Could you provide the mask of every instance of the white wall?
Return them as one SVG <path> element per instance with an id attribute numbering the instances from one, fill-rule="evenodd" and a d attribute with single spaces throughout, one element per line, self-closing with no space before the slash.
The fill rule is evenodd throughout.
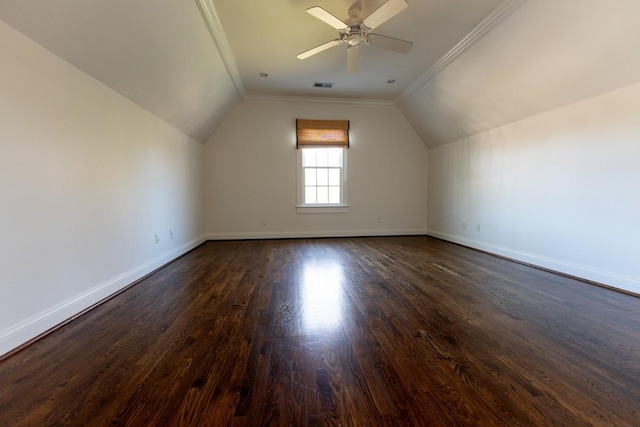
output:
<path id="1" fill-rule="evenodd" d="M 203 163 L 204 147 L 87 75 L 58 58 L 0 21 L 0 203 L 0 355 L 6 352 L 75 314 L 193 247 L 204 240 Z M 155 244 L 154 233 L 160 233 L 160 244 Z M 169 229 L 174 229 L 174 240 L 169 239 Z"/>
<path id="2" fill-rule="evenodd" d="M 430 150 L 429 167 L 429 230 L 432 235 L 634 292 L 640 292 L 640 83 L 627 87 Z M 468 223 L 466 230 L 461 228 L 464 221 Z M 480 232 L 474 229 L 480 223 Z"/>
<path id="3" fill-rule="evenodd" d="M 268 100 L 249 100 L 232 110 L 208 142 L 206 148 L 207 176 L 207 229 L 209 237 L 214 239 L 404 234 L 426 233 L 428 150 L 396 108 L 390 105 L 302 102 Z M 348 151 L 349 212 L 338 214 L 296 214 L 296 167 L 295 118 L 333 118 L 350 120 L 351 146 Z M 266 220 L 266 226 L 261 225 L 261 218 Z"/>

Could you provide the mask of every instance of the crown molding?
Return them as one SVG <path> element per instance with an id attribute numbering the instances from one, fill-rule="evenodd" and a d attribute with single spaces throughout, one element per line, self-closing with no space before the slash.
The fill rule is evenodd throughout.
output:
<path id="1" fill-rule="evenodd" d="M 404 90 L 400 96 L 395 101 L 395 105 L 399 105 L 437 75 L 451 63 L 460 56 L 468 49 L 497 26 L 502 21 L 522 6 L 528 0 L 505 0 L 489 15 L 473 29 L 451 49 Z"/>
<path id="2" fill-rule="evenodd" d="M 216 10 L 211 0 L 196 0 L 206 25 L 230 77 L 241 99 L 244 100 L 246 96 L 246 91 L 236 62 L 229 43 L 224 32 L 222 25 Z"/>
<path id="3" fill-rule="evenodd" d="M 315 103 L 340 104 L 363 105 L 388 106 L 395 106 L 394 101 L 381 99 L 368 99 L 346 98 L 316 97 L 290 96 L 257 95 L 256 95 L 244 95 L 243 101 L 281 102 Z"/>

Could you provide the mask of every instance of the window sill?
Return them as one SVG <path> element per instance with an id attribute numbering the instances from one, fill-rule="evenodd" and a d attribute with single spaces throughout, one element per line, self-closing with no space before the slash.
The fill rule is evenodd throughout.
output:
<path id="1" fill-rule="evenodd" d="M 296 210 L 298 214 L 309 214 L 342 213 L 348 213 L 349 209 L 349 205 L 297 205 Z"/>

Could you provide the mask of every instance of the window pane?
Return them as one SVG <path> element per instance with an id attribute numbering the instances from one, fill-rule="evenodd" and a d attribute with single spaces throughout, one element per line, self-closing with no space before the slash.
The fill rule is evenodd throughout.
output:
<path id="1" fill-rule="evenodd" d="M 341 203 L 340 196 L 340 187 L 336 187 L 332 186 L 333 187 L 329 187 L 329 203 L 333 204 L 337 204 Z"/>
<path id="2" fill-rule="evenodd" d="M 328 153 L 331 149 L 317 149 L 317 165 L 320 166 L 327 166 L 328 164 Z"/>
<path id="3" fill-rule="evenodd" d="M 304 169 L 305 177 L 305 186 L 315 186 L 316 184 L 316 169 L 314 168 L 306 168 Z"/>
<path id="4" fill-rule="evenodd" d="M 321 204 L 325 204 L 329 203 L 328 192 L 328 187 L 317 187 L 317 203 Z"/>
<path id="5" fill-rule="evenodd" d="M 333 186 L 339 186 L 340 184 L 340 169 L 330 169 L 329 172 L 329 176 L 328 185 Z"/>
<path id="6" fill-rule="evenodd" d="M 317 174 L 317 185 L 321 186 L 325 186 L 329 184 L 329 170 L 325 168 L 318 168 L 317 170 L 316 168 Z"/>
<path id="7" fill-rule="evenodd" d="M 316 150 L 314 149 L 303 149 L 302 153 L 303 157 L 303 166 L 315 166 L 317 165 L 316 154 Z"/>
<path id="8" fill-rule="evenodd" d="M 330 150 L 328 154 L 328 166 L 339 167 L 341 166 L 342 162 L 342 149 L 338 148 L 331 148 L 333 149 L 328 149 Z"/>
<path id="9" fill-rule="evenodd" d="M 305 187 L 305 204 L 317 204 L 316 187 Z"/>

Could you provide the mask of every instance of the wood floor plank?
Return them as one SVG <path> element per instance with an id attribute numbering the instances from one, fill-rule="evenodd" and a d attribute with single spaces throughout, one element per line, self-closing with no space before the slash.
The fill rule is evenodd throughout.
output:
<path id="1" fill-rule="evenodd" d="M 255 426 L 259 425 L 334 426 L 453 426 L 640 425 L 640 299 L 428 237 L 389 237 L 209 242 L 163 268 L 131 288 L 0 363 L 0 426 L 150 426 Z"/>

